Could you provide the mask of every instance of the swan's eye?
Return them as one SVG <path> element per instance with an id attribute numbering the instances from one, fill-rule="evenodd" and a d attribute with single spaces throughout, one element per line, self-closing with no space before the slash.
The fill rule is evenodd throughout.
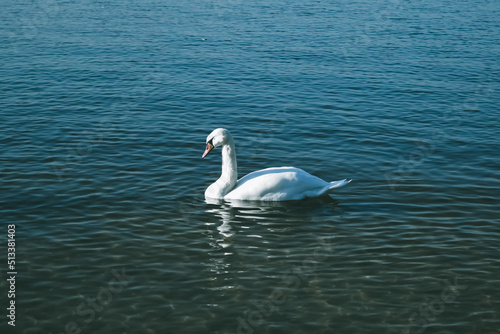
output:
<path id="1" fill-rule="evenodd" d="M 213 147 L 213 138 L 212 138 L 206 143 L 212 145 Z"/>

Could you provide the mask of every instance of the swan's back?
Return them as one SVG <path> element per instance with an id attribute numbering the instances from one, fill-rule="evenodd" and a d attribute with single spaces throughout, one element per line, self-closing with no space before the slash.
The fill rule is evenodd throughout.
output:
<path id="1" fill-rule="evenodd" d="M 269 168 L 253 172 L 238 180 L 235 188 L 223 198 L 230 200 L 249 200 L 272 201 L 299 200 L 310 197 L 314 197 L 322 195 L 335 188 L 342 186 L 349 182 L 346 180 L 338 181 L 330 183 L 308 173 L 301 169 L 293 167 L 279 167 L 275 168 Z"/>

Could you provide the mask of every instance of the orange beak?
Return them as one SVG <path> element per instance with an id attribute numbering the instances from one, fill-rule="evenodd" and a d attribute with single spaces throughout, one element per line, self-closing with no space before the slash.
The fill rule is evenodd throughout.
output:
<path id="1" fill-rule="evenodd" d="M 208 156 L 208 154 L 214 147 L 211 143 L 207 143 L 206 149 L 203 154 L 202 157 L 203 159 L 207 154 Z"/>

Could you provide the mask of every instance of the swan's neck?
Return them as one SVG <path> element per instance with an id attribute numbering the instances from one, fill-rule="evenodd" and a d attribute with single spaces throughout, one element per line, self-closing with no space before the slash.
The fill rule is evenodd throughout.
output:
<path id="1" fill-rule="evenodd" d="M 235 149 L 234 142 L 230 139 L 229 143 L 222 146 L 222 173 L 220 177 L 207 191 L 211 188 L 210 192 L 211 192 L 210 197 L 222 198 L 234 188 L 236 184 L 237 180 L 237 165 Z"/>
<path id="2" fill-rule="evenodd" d="M 222 173 L 220 178 L 232 186 L 229 190 L 230 192 L 236 183 L 237 177 L 237 165 L 235 149 L 233 141 L 230 143 L 223 146 L 222 151 Z"/>

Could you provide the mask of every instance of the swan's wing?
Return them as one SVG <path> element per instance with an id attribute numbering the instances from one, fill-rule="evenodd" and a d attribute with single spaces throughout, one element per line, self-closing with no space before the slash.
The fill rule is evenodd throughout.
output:
<path id="1" fill-rule="evenodd" d="M 290 167 L 282 167 L 278 168 L 269 168 L 251 173 L 240 179 L 233 190 L 225 196 L 225 199 L 242 200 L 284 201 L 285 200 L 299 200 L 308 197 L 315 197 L 323 194 L 332 189 L 344 185 L 346 180 L 339 181 L 332 183 L 327 182 L 298 168 Z"/>
<path id="2" fill-rule="evenodd" d="M 248 200 L 279 201 L 286 200 L 290 193 L 290 184 L 293 184 L 294 175 L 293 171 L 284 170 L 280 168 L 269 168 L 267 169 L 253 172 L 238 180 L 234 189 L 224 197 L 225 199 L 238 200 Z"/>

